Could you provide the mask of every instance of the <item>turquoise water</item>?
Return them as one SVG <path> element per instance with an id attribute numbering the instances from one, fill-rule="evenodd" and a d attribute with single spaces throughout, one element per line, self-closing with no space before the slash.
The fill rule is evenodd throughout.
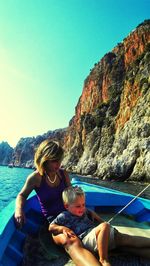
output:
<path id="1" fill-rule="evenodd" d="M 23 185 L 26 178 L 33 170 L 32 169 L 16 168 L 10 168 L 6 166 L 0 166 L 0 211 L 6 206 L 14 199 L 16 198 L 16 196 L 20 190 Z"/>
<path id="2" fill-rule="evenodd" d="M 5 207 L 13 200 L 17 197 L 16 196 L 22 187 L 24 183 L 27 176 L 33 171 L 32 169 L 18 168 L 11 168 L 3 166 L 0 166 L 0 211 Z M 143 188 L 147 186 L 147 184 L 132 183 L 124 182 L 116 182 L 102 181 L 94 179 L 83 177 L 80 176 L 81 181 L 89 182 L 95 184 L 110 188 L 115 189 L 135 195 L 137 195 Z M 143 199 L 144 198 L 150 199 L 150 186 L 142 195 Z M 73 177 L 77 177 L 77 175 L 70 175 L 71 179 Z"/>

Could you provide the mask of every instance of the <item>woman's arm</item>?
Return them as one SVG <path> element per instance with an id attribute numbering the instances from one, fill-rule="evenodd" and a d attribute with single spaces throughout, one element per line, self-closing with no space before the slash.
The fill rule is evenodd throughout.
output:
<path id="1" fill-rule="evenodd" d="M 16 204 L 14 217 L 17 225 L 18 227 L 22 227 L 25 221 L 25 217 L 23 209 L 25 202 L 27 198 L 32 191 L 35 187 L 37 184 L 37 173 L 33 172 L 35 173 L 33 173 L 27 177 L 27 179 L 23 187 L 17 196 L 16 200 Z"/>
<path id="2" fill-rule="evenodd" d="M 72 186 L 68 172 L 65 170 L 63 170 L 65 178 L 65 180 L 67 187 Z"/>

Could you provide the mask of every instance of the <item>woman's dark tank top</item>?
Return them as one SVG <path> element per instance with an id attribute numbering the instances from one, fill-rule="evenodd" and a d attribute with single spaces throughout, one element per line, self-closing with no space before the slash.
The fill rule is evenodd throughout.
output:
<path id="1" fill-rule="evenodd" d="M 61 176 L 60 180 L 60 184 L 56 187 L 52 187 L 47 184 L 46 179 L 43 175 L 41 182 L 40 187 L 36 188 L 35 189 L 41 208 L 43 214 L 46 218 L 50 216 L 55 216 L 59 214 L 61 212 L 65 210 L 62 199 L 62 193 L 65 188 L 66 188 L 66 184 L 65 177 L 64 173 L 62 169 L 60 169 L 59 172 Z"/>

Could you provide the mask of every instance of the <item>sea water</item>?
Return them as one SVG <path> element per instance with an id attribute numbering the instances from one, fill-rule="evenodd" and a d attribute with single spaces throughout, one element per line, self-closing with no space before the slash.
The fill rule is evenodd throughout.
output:
<path id="1" fill-rule="evenodd" d="M 13 200 L 15 199 L 18 193 L 22 187 L 27 177 L 33 170 L 34 169 L 19 168 L 15 168 L 17 167 L 10 168 L 6 166 L 0 166 L 0 211 L 5 207 Z M 125 192 L 135 195 L 137 195 L 143 188 L 147 186 L 147 184 L 140 184 L 136 182 L 134 183 L 123 182 L 119 182 L 101 181 L 102 180 L 92 178 L 88 178 L 84 176 L 72 175 L 70 173 L 70 178 L 77 177 L 83 181 L 106 187 L 119 190 Z M 143 199 L 144 198 L 150 199 L 150 186 L 142 195 Z"/>
<path id="2" fill-rule="evenodd" d="M 27 176 L 33 171 L 32 169 L 18 168 L 12 167 L 14 168 L 10 168 L 6 166 L 0 166 L 0 211 L 5 207 L 14 199 L 15 199 L 18 193 L 22 187 L 24 183 Z"/>

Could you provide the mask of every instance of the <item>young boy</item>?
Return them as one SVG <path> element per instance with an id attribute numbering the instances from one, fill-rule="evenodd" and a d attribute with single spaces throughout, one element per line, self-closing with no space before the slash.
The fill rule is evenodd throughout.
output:
<path id="1" fill-rule="evenodd" d="M 95 213 L 88 210 L 85 206 L 85 195 L 82 189 L 78 187 L 67 187 L 63 192 L 62 196 L 64 204 L 66 210 L 58 215 L 50 224 L 49 229 L 53 234 L 53 238 L 56 244 L 60 244 L 62 245 L 66 243 L 66 234 L 68 237 L 68 234 L 73 237 L 75 233 L 82 242 L 84 247 L 93 252 L 98 252 L 99 258 L 101 265 L 106 266 L 111 266 L 108 260 L 108 246 L 111 245 L 110 241 L 111 235 L 114 236 L 114 228 L 110 227 L 108 223 L 102 221 L 99 216 Z M 98 226 L 97 224 L 91 219 L 101 222 Z M 90 215 L 92 219 L 89 218 Z"/>

